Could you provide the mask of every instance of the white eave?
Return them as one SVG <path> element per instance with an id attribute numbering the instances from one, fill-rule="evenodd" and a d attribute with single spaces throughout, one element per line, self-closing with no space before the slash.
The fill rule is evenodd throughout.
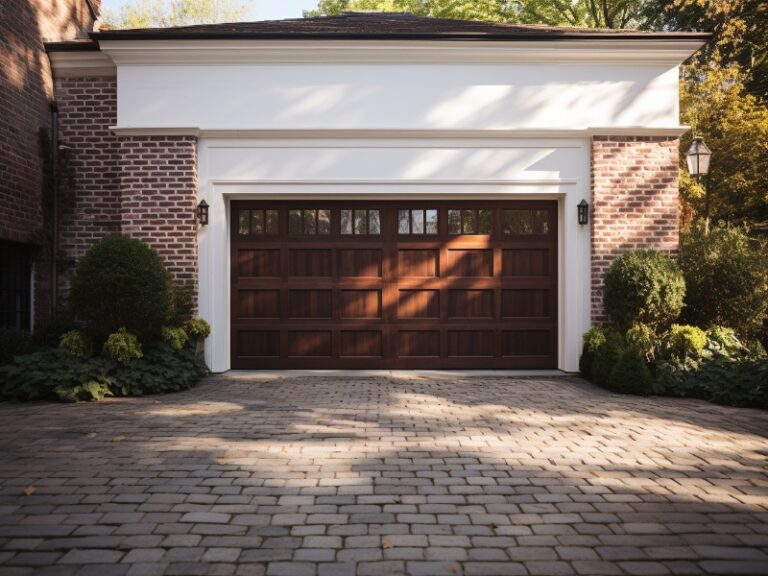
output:
<path id="1" fill-rule="evenodd" d="M 53 50 L 48 52 L 54 78 L 98 76 L 116 76 L 116 64 L 106 53 L 96 50 L 88 50 L 64 51 Z"/>
<path id="2" fill-rule="evenodd" d="M 414 64 L 491 63 L 508 64 L 531 63 L 620 64 L 678 66 L 704 44 L 698 39 L 666 39 L 658 38 L 638 40 L 621 39 L 538 41 L 502 41 L 470 43 L 459 41 L 330 40 L 326 41 L 258 40 L 100 40 L 101 51 L 119 65 L 295 64 Z"/>

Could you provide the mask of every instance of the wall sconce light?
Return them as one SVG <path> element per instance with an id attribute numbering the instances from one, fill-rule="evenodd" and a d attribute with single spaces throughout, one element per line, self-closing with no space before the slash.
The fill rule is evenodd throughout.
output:
<path id="1" fill-rule="evenodd" d="M 196 213 L 197 219 L 203 227 L 208 224 L 209 220 L 209 205 L 204 199 L 199 202 L 197 206 Z"/>
<path id="2" fill-rule="evenodd" d="M 578 222 L 580 225 L 584 225 L 588 224 L 589 220 L 589 204 L 583 198 L 577 206 L 578 214 Z"/>

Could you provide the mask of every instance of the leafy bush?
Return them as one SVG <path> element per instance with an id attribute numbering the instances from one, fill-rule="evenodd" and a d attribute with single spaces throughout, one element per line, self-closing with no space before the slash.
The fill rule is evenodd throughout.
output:
<path id="1" fill-rule="evenodd" d="M 663 386 L 668 394 L 676 396 L 700 398 L 716 403 L 736 406 L 768 408 L 768 359 L 732 360 L 721 356 L 703 361 L 671 359 L 657 364 L 657 381 Z"/>
<path id="2" fill-rule="evenodd" d="M 606 339 L 604 331 L 599 326 L 593 326 L 582 336 L 583 342 L 583 347 L 581 356 L 579 362 L 579 367 L 581 375 L 585 378 L 592 379 L 592 370 L 596 353 L 600 347 L 604 344 Z"/>
<path id="3" fill-rule="evenodd" d="M 656 383 L 640 350 L 633 346 L 628 346 L 624 351 L 616 364 L 611 371 L 607 383 L 608 388 L 614 391 L 627 394 L 646 395 L 659 393 L 662 389 Z"/>
<path id="4" fill-rule="evenodd" d="M 655 330 L 663 329 L 670 325 L 679 315 L 682 308 L 685 291 L 685 282 L 678 266 L 669 256 L 653 250 L 643 250 L 624 253 L 616 259 L 606 273 L 605 280 L 604 303 L 607 312 L 623 331 L 635 324 L 643 323 Z"/>
<path id="5" fill-rule="evenodd" d="M 678 325 L 676 324 L 671 327 L 668 338 L 667 346 L 671 354 L 681 359 L 688 358 L 699 358 L 707 343 L 707 336 L 705 332 L 698 327 L 686 325 Z"/>
<path id="6" fill-rule="evenodd" d="M 122 327 L 148 341 L 159 335 L 161 327 L 167 322 L 171 309 L 171 286 L 170 277 L 157 253 L 143 242 L 126 236 L 109 235 L 93 246 L 78 262 L 71 289 L 71 304 L 76 315 L 83 320 L 87 329 L 100 341 Z"/>
<path id="7" fill-rule="evenodd" d="M 687 286 L 684 317 L 688 323 L 705 327 L 724 325 L 733 328 L 742 335 L 756 335 L 768 311 L 768 250 L 765 244 L 750 239 L 748 229 L 724 224 L 713 226 L 708 233 L 704 223 L 695 223 L 689 231 L 681 236 L 680 253 L 680 262 Z"/>
<path id="8" fill-rule="evenodd" d="M 624 340 L 620 334 L 614 330 L 607 330 L 605 333 L 605 342 L 596 350 L 592 371 L 593 381 L 600 385 L 606 385 L 613 369 L 619 362 L 624 352 L 625 348 Z"/>
<path id="9" fill-rule="evenodd" d="M 211 330 L 209 323 L 204 319 L 199 317 L 190 321 L 187 326 L 187 332 L 192 340 L 197 341 L 205 340 L 210 334 Z"/>
<path id="10" fill-rule="evenodd" d="M 744 344 L 740 340 L 733 329 L 720 326 L 712 326 L 706 333 L 707 340 L 706 349 L 715 357 L 720 357 L 730 359 L 743 359 L 748 357 L 752 354 L 749 348 Z"/>
<path id="11" fill-rule="evenodd" d="M 642 323 L 639 323 L 632 326 L 626 333 L 625 338 L 628 346 L 632 347 L 641 353 L 647 362 L 653 360 L 657 346 L 658 337 L 650 326 Z"/>
<path id="12" fill-rule="evenodd" d="M 162 330 L 162 341 L 175 350 L 178 350 L 182 349 L 189 339 L 183 328 L 163 327 Z"/>
<path id="13" fill-rule="evenodd" d="M 159 344 L 147 349 L 143 357 L 127 364 L 114 361 L 104 357 L 77 358 L 62 349 L 49 349 L 31 354 L 17 357 L 12 363 L 0 368 L 0 399 L 30 400 L 43 399 L 56 399 L 64 401 L 97 400 L 107 395 L 138 395 L 168 392 L 189 388 L 208 372 L 203 360 L 189 347 L 176 352 L 167 345 Z"/>
<path id="14" fill-rule="evenodd" d="M 135 335 L 128 332 L 126 328 L 122 327 L 114 333 L 109 335 L 103 347 L 103 355 L 112 360 L 119 363 L 127 363 L 134 359 L 138 359 L 142 357 L 142 352 L 141 345 Z"/>
<path id="15" fill-rule="evenodd" d="M 31 337 L 27 332 L 17 330 L 13 328 L 0 327 L 0 366 L 12 362 L 15 356 L 31 353 L 33 347 L 33 343 Z"/>
<path id="16" fill-rule="evenodd" d="M 192 320 L 195 309 L 195 303 L 194 299 L 195 291 L 195 285 L 191 283 L 186 283 L 180 285 L 172 284 L 171 289 L 171 311 L 169 317 L 169 324 L 173 326 L 183 326 Z"/>
<path id="17" fill-rule="evenodd" d="M 93 347 L 91 342 L 88 338 L 82 331 L 75 329 L 65 333 L 60 337 L 59 344 L 59 348 L 78 358 L 84 358 L 89 357 L 92 353 Z"/>
<path id="18" fill-rule="evenodd" d="M 54 348 L 58 346 L 62 335 L 70 331 L 79 328 L 70 316 L 66 314 L 48 321 L 41 326 L 36 327 L 32 337 L 34 344 L 38 347 L 45 347 Z"/>

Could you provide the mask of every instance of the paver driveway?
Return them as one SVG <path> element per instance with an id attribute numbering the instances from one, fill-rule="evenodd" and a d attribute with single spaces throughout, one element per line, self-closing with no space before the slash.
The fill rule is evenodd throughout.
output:
<path id="1" fill-rule="evenodd" d="M 279 378 L 214 378 L 192 391 L 168 396 L 74 405 L 0 405 L 0 574 L 266 574 L 270 575 L 421 574 L 439 575 L 526 574 L 768 574 L 768 413 L 672 399 L 646 399 L 611 395 L 575 378 L 444 377 L 413 374 L 385 377 L 292 376 L 288 373 Z"/>

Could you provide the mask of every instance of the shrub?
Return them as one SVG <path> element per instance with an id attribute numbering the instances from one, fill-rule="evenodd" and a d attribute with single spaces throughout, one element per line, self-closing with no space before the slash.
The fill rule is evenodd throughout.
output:
<path id="1" fill-rule="evenodd" d="M 749 348 L 744 344 L 740 340 L 733 329 L 720 326 L 712 326 L 706 333 L 707 342 L 705 347 L 713 356 L 731 359 L 741 359 L 746 358 L 752 354 Z"/>
<path id="2" fill-rule="evenodd" d="M 64 333 L 60 338 L 59 343 L 59 347 L 73 356 L 81 358 L 89 357 L 92 353 L 92 343 L 82 331 L 75 329 Z"/>
<path id="3" fill-rule="evenodd" d="M 116 332 L 109 335 L 103 346 L 103 354 L 108 358 L 119 363 L 127 363 L 134 359 L 138 359 L 142 357 L 142 349 L 137 337 L 126 330 L 123 326 Z"/>
<path id="4" fill-rule="evenodd" d="M 606 385 L 613 369 L 622 357 L 625 347 L 622 336 L 614 330 L 607 330 L 605 334 L 605 342 L 600 346 L 596 352 L 592 371 L 593 381 L 600 385 Z"/>
<path id="5" fill-rule="evenodd" d="M 70 331 L 78 328 L 75 322 L 68 314 L 57 317 L 36 328 L 32 336 L 32 340 L 36 346 L 54 348 L 58 346 L 62 335 Z"/>
<path id="6" fill-rule="evenodd" d="M 743 335 L 757 335 L 768 310 L 768 250 L 765 244 L 750 239 L 748 229 L 722 223 L 712 227 L 708 232 L 704 223 L 697 223 L 681 236 L 680 261 L 687 285 L 684 318 L 689 323 L 706 327 L 721 325 L 731 327 Z"/>
<path id="7" fill-rule="evenodd" d="M 639 349 L 633 346 L 628 346 L 624 351 L 616 364 L 611 371 L 607 382 L 608 388 L 614 391 L 627 394 L 647 395 L 659 393 L 662 389 L 656 383 Z"/>
<path id="8" fill-rule="evenodd" d="M 698 327 L 686 325 L 678 325 L 676 324 L 672 326 L 668 336 L 667 346 L 670 353 L 675 356 L 682 359 L 687 358 L 696 358 L 700 357 L 707 343 L 707 336 L 705 332 Z"/>
<path id="9" fill-rule="evenodd" d="M 190 321 L 187 326 L 187 332 L 192 340 L 197 341 L 205 340 L 210 335 L 211 329 L 209 323 L 204 319 L 199 317 Z"/>
<path id="10" fill-rule="evenodd" d="M 33 342 L 28 332 L 17 330 L 13 328 L 0 327 L 0 366 L 12 362 L 15 356 L 31 353 L 33 347 Z"/>
<path id="11" fill-rule="evenodd" d="M 599 326 L 592 326 L 588 331 L 584 333 L 582 337 L 583 341 L 583 347 L 581 356 L 579 362 L 579 367 L 581 375 L 587 379 L 591 379 L 595 355 L 600 347 L 604 344 L 606 339 L 604 331 Z"/>
<path id="12" fill-rule="evenodd" d="M 0 368 L 0 399 L 30 400 L 43 399 L 56 399 L 64 401 L 98 400 L 107 395 L 140 395 L 175 391 L 188 388 L 197 383 L 208 372 L 205 363 L 193 350 L 187 347 L 177 352 L 163 343 L 148 347 L 143 357 L 127 364 L 116 362 L 104 357 L 77 358 L 62 349 L 51 349 L 16 357 L 12 363 Z"/>
<path id="13" fill-rule="evenodd" d="M 170 277 L 157 253 L 141 241 L 126 236 L 110 235 L 98 242 L 79 260 L 73 280 L 71 291 L 71 304 L 76 315 L 84 321 L 86 327 L 99 341 L 123 327 L 147 341 L 159 335 L 169 316 L 171 304 L 171 288 Z"/>
<path id="14" fill-rule="evenodd" d="M 625 253 L 617 258 L 606 273 L 605 280 L 604 303 L 606 311 L 623 331 L 638 323 L 646 324 L 655 330 L 663 329 L 670 325 L 678 316 L 682 308 L 685 291 L 685 282 L 677 264 L 667 255 L 651 250 L 644 250 Z"/>
<path id="15" fill-rule="evenodd" d="M 162 341 L 175 350 L 178 350 L 182 349 L 189 339 L 183 328 L 163 327 L 162 330 Z"/>
<path id="16" fill-rule="evenodd" d="M 633 347 L 642 354 L 646 361 L 650 361 L 654 358 L 658 340 L 657 336 L 651 327 L 645 324 L 639 323 L 632 326 L 626 333 L 625 338 L 628 346 Z"/>
<path id="17" fill-rule="evenodd" d="M 195 303 L 194 299 L 195 293 L 195 285 L 190 283 L 180 285 L 172 284 L 171 289 L 171 309 L 169 317 L 169 324 L 173 326 L 183 326 L 192 320 L 195 309 Z"/>
<path id="18" fill-rule="evenodd" d="M 660 363 L 657 367 L 657 379 L 664 387 L 667 393 L 674 396 L 691 397 L 702 399 L 720 404 L 748 407 L 768 408 L 768 359 L 734 360 L 720 357 L 700 362 L 674 359 Z"/>

